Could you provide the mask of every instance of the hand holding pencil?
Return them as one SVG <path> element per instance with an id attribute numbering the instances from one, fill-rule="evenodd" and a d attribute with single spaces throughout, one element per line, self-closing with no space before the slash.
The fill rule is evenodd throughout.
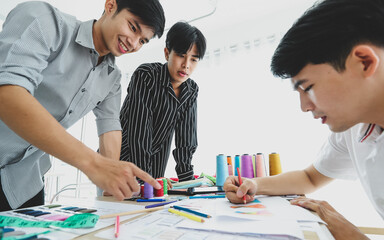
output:
<path id="1" fill-rule="evenodd" d="M 223 189 L 225 190 L 226 196 L 230 202 L 235 203 L 244 204 L 244 196 L 245 198 L 246 203 L 249 202 L 253 201 L 257 190 L 257 185 L 255 179 L 243 178 L 241 178 L 242 182 L 241 184 L 238 177 L 239 176 L 229 176 L 225 181 Z"/>

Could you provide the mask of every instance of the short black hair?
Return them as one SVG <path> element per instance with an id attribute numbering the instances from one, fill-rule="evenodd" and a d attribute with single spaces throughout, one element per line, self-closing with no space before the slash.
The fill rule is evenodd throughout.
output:
<path id="1" fill-rule="evenodd" d="M 324 1 L 316 3 L 297 20 L 281 40 L 272 58 L 271 66 L 271 70 L 274 75 L 283 78 L 291 78 L 296 75 L 308 64 L 321 64 L 325 63 L 330 64 L 336 71 L 341 72 L 345 70 L 345 62 L 353 47 L 361 43 L 365 44 L 369 43 L 380 47 L 384 46 L 384 0 L 324 0 Z"/>
<path id="2" fill-rule="evenodd" d="M 178 22 L 173 25 L 170 29 L 167 34 L 166 43 L 166 48 L 171 52 L 172 50 L 178 53 L 183 54 L 187 53 L 190 48 L 195 44 L 198 50 L 199 59 L 203 59 L 206 49 L 206 40 L 204 36 L 199 29 L 185 22 Z"/>
<path id="3" fill-rule="evenodd" d="M 164 11 L 159 1 L 160 0 L 116 0 L 117 5 L 117 9 L 116 14 L 120 12 L 121 10 L 126 9 L 136 16 L 141 20 L 143 24 L 150 27 L 153 31 L 155 36 L 159 38 L 163 35 L 165 23 L 165 18 Z"/>

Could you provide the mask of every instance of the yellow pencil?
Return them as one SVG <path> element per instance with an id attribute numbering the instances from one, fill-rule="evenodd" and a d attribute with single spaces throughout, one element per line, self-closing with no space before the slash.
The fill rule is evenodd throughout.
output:
<path id="1" fill-rule="evenodd" d="M 199 222 L 203 222 L 201 223 L 205 222 L 204 219 L 201 218 L 187 213 L 183 212 L 170 208 L 168 210 L 169 212 L 183 216 L 195 221 Z"/>

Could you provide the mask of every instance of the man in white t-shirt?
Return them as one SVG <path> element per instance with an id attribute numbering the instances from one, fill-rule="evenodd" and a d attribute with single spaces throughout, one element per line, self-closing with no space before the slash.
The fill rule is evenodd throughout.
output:
<path id="1" fill-rule="evenodd" d="M 279 195 L 284 194 L 304 194 L 312 192 L 337 178 L 346 179 L 359 179 L 373 205 L 382 218 L 384 218 L 384 139 L 383 135 L 384 117 L 384 0 L 326 0 L 316 4 L 303 15 L 291 28 L 282 39 L 273 56 L 271 66 L 274 75 L 284 78 L 291 78 L 294 89 L 299 92 L 302 111 L 312 113 L 315 119 L 320 119 L 323 124 L 327 124 L 333 133 L 323 147 L 316 162 L 304 170 L 288 172 L 275 176 L 251 179 L 245 179 L 240 187 L 236 177 L 228 177 L 224 187 L 228 198 L 231 202 L 240 203 L 245 194 L 247 202 L 252 200 L 255 194 Z M 316 211 L 327 224 L 328 228 L 336 239 L 366 239 L 367 237 L 326 202 L 303 198 L 297 198 L 290 203 Z"/>

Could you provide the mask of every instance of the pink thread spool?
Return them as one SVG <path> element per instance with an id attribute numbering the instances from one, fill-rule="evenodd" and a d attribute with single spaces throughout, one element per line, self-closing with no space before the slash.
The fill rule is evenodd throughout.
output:
<path id="1" fill-rule="evenodd" d="M 262 153 L 257 153 L 255 162 L 256 168 L 256 177 L 265 177 L 266 175 L 266 171 L 264 157 Z"/>

